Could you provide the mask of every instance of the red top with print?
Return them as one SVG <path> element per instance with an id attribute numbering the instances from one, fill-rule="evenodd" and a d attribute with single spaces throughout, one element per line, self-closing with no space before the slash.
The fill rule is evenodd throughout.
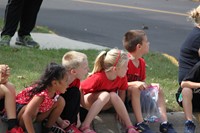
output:
<path id="1" fill-rule="evenodd" d="M 145 68 L 146 64 L 144 59 L 143 58 L 139 58 L 139 66 L 137 67 L 133 64 L 132 60 L 129 60 L 128 65 L 128 69 L 127 74 L 128 82 L 135 81 L 144 81 L 146 78 L 146 70 Z"/>
<path id="2" fill-rule="evenodd" d="M 82 89 L 84 94 L 95 92 L 101 91 L 116 92 L 117 92 L 118 88 L 120 90 L 126 90 L 128 87 L 127 80 L 126 76 L 122 78 L 118 77 L 114 80 L 109 80 L 106 75 L 104 71 L 100 72 L 98 72 L 92 75 L 83 81 L 81 83 L 81 89 Z"/>
<path id="3" fill-rule="evenodd" d="M 44 113 L 42 112 L 46 112 L 51 109 L 54 104 L 57 100 L 59 96 L 58 94 L 54 94 L 56 95 L 52 98 L 50 98 L 48 94 L 48 90 L 46 89 L 41 92 L 34 95 L 36 96 L 43 97 L 44 97 L 44 101 L 40 104 L 39 108 L 39 112 Z M 30 96 L 29 90 L 33 89 L 32 85 L 31 87 L 29 87 L 21 91 L 16 97 L 16 102 L 20 104 L 25 104 L 25 105 L 27 104 L 31 101 Z"/>

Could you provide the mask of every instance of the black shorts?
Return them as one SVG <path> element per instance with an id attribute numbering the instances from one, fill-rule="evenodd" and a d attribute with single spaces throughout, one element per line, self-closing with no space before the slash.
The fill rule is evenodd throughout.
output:
<path id="1" fill-rule="evenodd" d="M 16 115 L 17 113 L 17 116 L 20 111 L 25 105 L 26 104 L 22 104 L 16 103 Z"/>
<path id="2" fill-rule="evenodd" d="M 4 110 L 5 106 L 4 102 L 5 104 L 5 99 L 3 98 L 4 99 L 0 99 L 0 112 Z"/>
<path id="3" fill-rule="evenodd" d="M 200 93 L 194 93 L 193 91 L 193 97 L 192 102 L 193 112 L 199 112 L 200 110 L 200 103 L 199 105 L 200 97 Z M 179 103 L 178 99 L 181 93 L 179 92 L 177 92 L 176 95 L 176 100 L 178 104 L 182 107 L 184 107 L 182 105 L 182 101 L 180 102 Z"/>

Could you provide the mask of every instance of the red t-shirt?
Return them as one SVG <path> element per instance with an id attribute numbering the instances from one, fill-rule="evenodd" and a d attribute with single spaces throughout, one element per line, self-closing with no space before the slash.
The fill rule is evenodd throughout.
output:
<path id="1" fill-rule="evenodd" d="M 75 79 L 69 86 L 68 88 L 75 87 L 79 88 L 80 86 L 80 80 L 79 79 Z"/>
<path id="2" fill-rule="evenodd" d="M 92 75 L 83 81 L 81 83 L 81 89 L 82 89 L 84 94 L 95 92 L 101 91 L 116 92 L 118 91 L 116 90 L 126 90 L 128 87 L 127 80 L 126 76 L 122 78 L 118 77 L 114 80 L 112 80 L 112 81 L 108 79 L 104 71 L 100 72 L 98 72 Z"/>
<path id="3" fill-rule="evenodd" d="M 132 60 L 129 60 L 128 64 L 128 68 L 127 75 L 128 82 L 135 81 L 144 81 L 146 78 L 146 70 L 145 68 L 146 64 L 144 59 L 143 58 L 139 58 L 139 66 L 137 67 L 133 64 Z"/>

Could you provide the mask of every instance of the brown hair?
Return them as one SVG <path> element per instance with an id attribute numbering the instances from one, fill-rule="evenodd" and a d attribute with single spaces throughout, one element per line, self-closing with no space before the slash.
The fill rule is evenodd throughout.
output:
<path id="1" fill-rule="evenodd" d="M 142 44 L 143 38 L 145 35 L 146 37 L 146 33 L 142 30 L 130 30 L 124 34 L 123 41 L 123 45 L 125 49 L 129 52 L 134 52 L 136 48 L 137 44 Z"/>

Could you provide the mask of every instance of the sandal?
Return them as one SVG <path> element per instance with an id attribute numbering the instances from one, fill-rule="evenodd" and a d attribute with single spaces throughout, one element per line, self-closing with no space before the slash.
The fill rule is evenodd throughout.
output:
<path id="1" fill-rule="evenodd" d="M 136 129 L 136 127 L 132 126 L 128 126 L 127 129 L 127 133 L 139 133 Z"/>
<path id="2" fill-rule="evenodd" d="M 78 129 L 81 131 L 83 132 L 81 133 L 97 133 L 93 130 L 88 126 L 82 127 L 82 126 Z"/>

